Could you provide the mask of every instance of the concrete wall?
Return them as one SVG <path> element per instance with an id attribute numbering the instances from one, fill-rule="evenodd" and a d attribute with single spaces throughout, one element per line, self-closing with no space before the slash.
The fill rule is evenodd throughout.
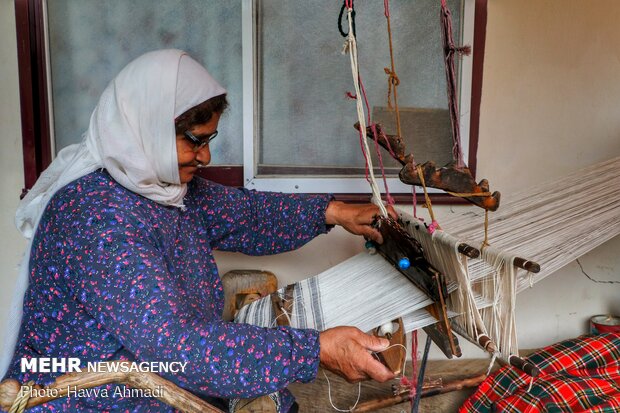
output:
<path id="1" fill-rule="evenodd" d="M 598 0 L 587 2 L 576 0 L 489 0 L 489 8 L 478 164 L 478 176 L 488 178 L 494 189 L 507 193 L 521 189 L 543 177 L 553 178 L 575 168 L 620 154 L 620 31 L 620 2 L 613 0 Z M 519 296 L 517 318 L 521 348 L 537 347 L 586 332 L 588 317 L 601 313 L 620 313 L 620 284 L 596 284 L 584 276 L 575 262 Z M 13 228 L 12 219 L 23 183 L 13 1 L 0 0 L 0 109 L 2 149 L 0 153 L 1 196 L 0 213 L 0 277 L 3 287 L 0 293 L 0 328 L 5 322 L 5 315 L 18 262 L 24 243 Z M 250 268 L 266 269 L 275 272 L 285 283 L 317 274 L 362 250 L 362 241 L 341 230 L 335 230 L 328 235 L 320 237 L 298 251 L 271 257 L 249 257 L 228 253 L 217 253 L 221 274 L 231 269 Z M 620 239 L 616 238 L 580 259 L 585 270 L 595 279 L 620 281 Z M 480 356 L 478 352 L 466 346 L 467 356 Z M 440 214 L 451 213 L 447 207 Z"/>

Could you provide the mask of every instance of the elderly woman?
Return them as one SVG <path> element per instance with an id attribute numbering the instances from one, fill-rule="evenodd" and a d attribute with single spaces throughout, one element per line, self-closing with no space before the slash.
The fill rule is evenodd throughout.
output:
<path id="1" fill-rule="evenodd" d="M 319 364 L 353 381 L 371 378 L 385 382 L 393 374 L 368 353 L 384 349 L 386 342 L 346 326 L 321 332 L 288 328 L 268 329 L 222 321 L 223 291 L 212 250 L 237 251 L 252 255 L 274 254 L 298 248 L 336 223 L 354 233 L 380 241 L 380 234 L 369 226 L 377 209 L 370 205 L 353 206 L 332 201 L 330 197 L 257 192 L 222 186 L 194 176 L 199 166 L 210 163 L 209 141 L 216 136 L 219 119 L 226 107 L 226 91 L 197 62 L 178 49 L 151 52 L 130 63 L 107 87 L 92 115 L 83 143 L 64 148 L 20 205 L 17 215 L 18 228 L 31 239 L 30 254 L 22 266 L 22 315 L 18 315 L 9 358 L 4 362 L 5 376 L 46 385 L 61 373 L 22 371 L 21 358 L 56 357 L 79 357 L 81 363 L 120 359 L 144 361 L 187 361 L 184 371 L 161 375 L 224 409 L 229 398 L 254 396 L 282 391 L 280 412 L 288 412 L 295 403 L 285 389 L 289 383 L 314 380 Z M 39 411 L 115 411 L 150 412 L 171 410 L 155 398 L 113 397 L 110 389 L 108 398 L 72 397 L 52 401 L 40 407 Z"/>

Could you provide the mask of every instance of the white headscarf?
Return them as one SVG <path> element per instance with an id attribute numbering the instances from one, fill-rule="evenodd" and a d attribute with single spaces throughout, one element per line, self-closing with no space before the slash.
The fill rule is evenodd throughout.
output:
<path id="1" fill-rule="evenodd" d="M 98 169 L 105 168 L 116 181 L 129 190 L 164 205 L 181 206 L 188 186 L 180 183 L 176 149 L 175 118 L 191 108 L 213 97 L 225 94 L 226 90 L 216 82 L 202 66 L 182 51 L 171 49 L 147 53 L 128 64 L 106 88 L 91 116 L 90 123 L 81 143 L 68 146 L 59 152 L 52 164 L 47 168 L 18 206 L 15 220 L 18 230 L 30 241 L 20 267 L 0 363 L 0 377 L 4 376 L 12 358 L 22 318 L 23 298 L 28 285 L 29 271 L 29 259 L 32 239 L 47 203 L 56 192 L 69 183 Z"/>

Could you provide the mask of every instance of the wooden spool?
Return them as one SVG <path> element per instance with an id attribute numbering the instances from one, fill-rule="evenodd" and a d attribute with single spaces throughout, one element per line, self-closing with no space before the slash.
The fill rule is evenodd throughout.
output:
<path id="1" fill-rule="evenodd" d="M 276 291 L 278 283 L 277 278 L 272 272 L 259 270 L 232 270 L 222 276 L 222 281 L 224 292 L 224 308 L 222 318 L 226 321 L 232 321 L 241 307 L 251 302 L 267 296 Z"/>
<path id="2" fill-rule="evenodd" d="M 373 332 L 374 335 L 378 337 L 386 338 L 390 341 L 390 345 L 388 349 L 377 354 L 377 356 L 382 363 L 396 375 L 401 375 L 406 356 L 406 337 L 402 320 L 402 317 L 392 322 L 393 326 L 396 326 L 392 333 L 384 335 L 381 335 L 380 328 L 376 328 Z"/>

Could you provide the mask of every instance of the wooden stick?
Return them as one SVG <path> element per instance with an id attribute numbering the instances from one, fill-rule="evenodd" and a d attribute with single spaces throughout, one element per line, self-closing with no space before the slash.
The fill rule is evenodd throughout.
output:
<path id="1" fill-rule="evenodd" d="M 71 373 L 60 376 L 50 385 L 43 387 L 35 385 L 31 394 L 36 396 L 29 399 L 26 409 L 60 398 L 66 397 L 72 392 L 108 384 L 123 384 L 138 389 L 149 390 L 153 396 L 170 406 L 185 413 L 224 413 L 188 391 L 161 377 L 154 373 L 149 372 L 121 371 L 121 365 L 126 365 L 122 369 L 129 370 L 131 362 L 127 361 L 100 362 L 99 365 L 108 365 L 102 368 L 103 372 L 91 372 L 87 371 Z M 8 379 L 0 383 L 0 407 L 8 411 L 21 390 L 19 382 L 13 379 Z"/>
<path id="2" fill-rule="evenodd" d="M 421 398 L 430 397 L 436 395 L 478 386 L 486 377 L 485 373 L 481 375 L 470 377 L 449 382 L 443 385 L 430 387 L 422 390 Z M 395 395 L 371 400 L 359 404 L 353 409 L 350 411 L 357 413 L 369 412 L 383 408 L 393 406 L 410 400 L 410 393 L 408 391 Z"/>
<path id="3" fill-rule="evenodd" d="M 534 273 L 539 273 L 541 268 L 539 264 L 533 261 L 518 257 L 515 257 L 513 264 L 517 267 L 528 271 Z M 470 258 L 474 259 L 480 257 L 480 250 L 476 248 L 465 243 L 461 243 L 458 247 L 458 252 Z"/>
<path id="4" fill-rule="evenodd" d="M 539 273 L 541 268 L 539 264 L 533 261 L 518 257 L 515 257 L 513 264 L 517 267 L 533 273 Z M 475 259 L 480 256 L 480 250 L 476 248 L 465 243 L 461 243 L 458 247 L 458 252 L 470 258 Z"/>
<path id="5" fill-rule="evenodd" d="M 518 257 L 517 256 L 514 260 L 514 265 L 519 268 L 526 270 L 533 273 L 537 273 L 540 272 L 540 266 L 538 263 Z"/>
<path id="6" fill-rule="evenodd" d="M 461 243 L 458 247 L 458 251 L 462 254 L 465 255 L 470 258 L 478 258 L 480 255 L 480 251 L 476 248 L 469 245 L 465 243 Z"/>
<path id="7" fill-rule="evenodd" d="M 540 371 L 537 366 L 530 362 L 516 355 L 509 356 L 509 361 L 510 365 L 518 369 L 532 377 L 536 377 L 539 375 Z"/>
<path id="8" fill-rule="evenodd" d="M 422 393 L 423 383 L 425 375 L 425 372 L 428 360 L 428 355 L 430 350 L 431 340 L 430 336 L 427 336 L 423 356 L 418 374 L 418 382 L 416 388 L 416 393 L 413 400 L 412 413 L 418 413 L 419 403 L 421 399 Z"/>

